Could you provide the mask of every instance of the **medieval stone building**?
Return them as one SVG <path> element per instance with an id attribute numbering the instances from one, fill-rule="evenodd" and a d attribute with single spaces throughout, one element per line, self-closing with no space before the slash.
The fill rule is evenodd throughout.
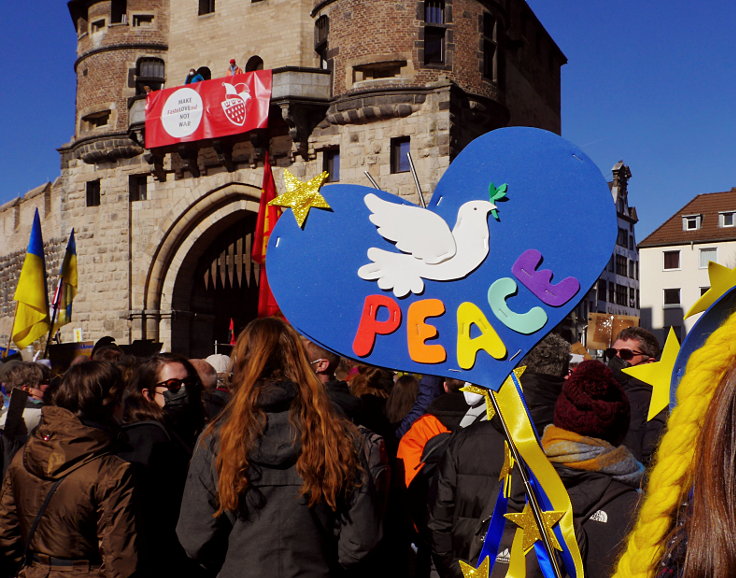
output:
<path id="1" fill-rule="evenodd" d="M 192 355 L 211 354 L 214 340 L 226 340 L 230 317 L 239 329 L 256 314 L 258 269 L 249 256 L 262 181 L 264 153 L 269 151 L 279 192 L 285 167 L 304 181 L 327 169 L 333 181 L 366 184 L 367 170 L 382 189 L 418 201 L 416 188 L 403 156 L 409 150 L 414 160 L 422 192 L 427 198 L 454 156 L 478 134 L 507 125 L 531 125 L 560 133 L 560 69 L 566 59 L 523 0 L 192 0 L 70 0 L 69 34 L 77 33 L 75 134 L 61 149 L 61 176 L 0 208 L 1 253 L 0 338 L 7 340 L 13 317 L 13 296 L 35 208 L 41 213 L 49 275 L 56 271 L 70 230 L 76 231 L 80 283 L 72 323 L 62 329 L 62 339 L 69 342 L 76 327 L 87 340 L 110 334 L 121 344 L 137 339 L 161 340 L 166 348 Z M 224 76 L 231 57 L 246 70 L 273 69 L 273 86 L 268 129 L 146 151 L 144 147 L 145 92 L 183 84 L 190 67 L 212 78 Z"/>

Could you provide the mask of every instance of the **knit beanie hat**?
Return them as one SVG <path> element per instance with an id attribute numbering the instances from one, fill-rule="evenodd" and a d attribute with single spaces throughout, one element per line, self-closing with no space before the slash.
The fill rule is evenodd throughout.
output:
<path id="1" fill-rule="evenodd" d="M 630 418 L 630 406 L 626 394 L 609 368 L 599 361 L 587 360 L 581 363 L 564 383 L 561 393 L 556 402 L 554 413 L 554 426 L 586 436 L 603 439 L 615 446 L 620 445 L 628 431 Z"/>

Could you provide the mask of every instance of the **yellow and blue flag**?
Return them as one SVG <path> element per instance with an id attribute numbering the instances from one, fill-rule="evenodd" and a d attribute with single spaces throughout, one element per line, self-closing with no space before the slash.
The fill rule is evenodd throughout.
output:
<path id="1" fill-rule="evenodd" d="M 39 215 L 36 209 L 27 251 L 21 271 L 14 297 L 17 304 L 17 308 L 12 330 L 12 340 L 21 349 L 29 345 L 42 336 L 49 330 L 49 313 L 43 242 Z"/>
<path id="2" fill-rule="evenodd" d="M 74 232 L 72 228 L 60 270 L 58 283 L 52 303 L 52 318 L 54 321 L 54 333 L 62 326 L 72 321 L 72 302 L 77 293 L 78 285 L 78 275 L 76 246 Z"/>

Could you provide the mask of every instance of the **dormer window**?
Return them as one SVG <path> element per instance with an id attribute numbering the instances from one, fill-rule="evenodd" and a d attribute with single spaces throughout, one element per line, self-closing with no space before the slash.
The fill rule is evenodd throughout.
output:
<path id="1" fill-rule="evenodd" d="M 735 220 L 736 211 L 724 211 L 719 213 L 719 227 L 732 227 L 736 226 L 736 218 Z"/>
<path id="2" fill-rule="evenodd" d="M 699 230 L 702 225 L 702 215 L 698 214 L 699 215 L 687 215 L 682 217 L 683 221 L 683 231 L 690 231 Z"/>

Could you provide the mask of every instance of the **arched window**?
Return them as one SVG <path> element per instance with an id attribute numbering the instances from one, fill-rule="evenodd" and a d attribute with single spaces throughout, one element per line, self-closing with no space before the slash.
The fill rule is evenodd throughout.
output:
<path id="1" fill-rule="evenodd" d="M 259 56 L 255 55 L 250 57 L 247 62 L 245 66 L 245 72 L 249 72 L 259 70 L 263 70 L 263 60 Z"/>
<path id="2" fill-rule="evenodd" d="M 136 66 L 136 94 L 144 94 L 147 92 L 145 88 L 146 86 L 153 90 L 158 90 L 162 88 L 165 81 L 165 65 L 163 60 L 159 58 L 149 57 L 143 57 L 138 60 Z"/>

